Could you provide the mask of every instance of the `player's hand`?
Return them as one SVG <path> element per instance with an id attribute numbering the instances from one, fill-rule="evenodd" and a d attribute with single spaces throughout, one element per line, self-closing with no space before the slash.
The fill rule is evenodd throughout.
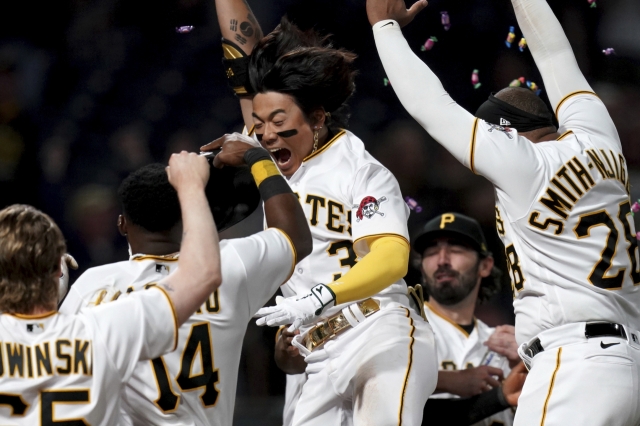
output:
<path id="1" fill-rule="evenodd" d="M 463 397 L 470 397 L 487 391 L 492 388 L 500 386 L 500 382 L 503 378 L 503 371 L 498 368 L 487 366 L 480 366 L 478 367 L 453 371 L 439 371 L 438 378 L 437 390 L 441 392 L 446 392 Z"/>
<path id="2" fill-rule="evenodd" d="M 226 134 L 210 143 L 201 147 L 201 152 L 211 152 L 220 148 L 221 150 L 213 159 L 213 166 L 221 169 L 224 165 L 237 167 L 245 164 L 244 157 L 245 152 L 250 149 L 256 147 L 261 148 L 261 145 L 251 137 L 237 133 Z"/>
<path id="3" fill-rule="evenodd" d="M 504 356 L 509 360 L 511 368 L 520 362 L 520 358 L 518 354 L 518 345 L 515 339 L 515 327 L 510 325 L 502 325 L 496 327 L 495 331 L 484 344 L 492 351 Z"/>
<path id="4" fill-rule="evenodd" d="M 194 153 L 189 153 L 183 151 L 178 154 L 172 154 L 169 161 L 169 166 L 166 168 L 169 181 L 176 190 L 180 191 L 185 188 L 193 186 L 204 190 L 209 178 L 210 168 L 205 158 Z"/>
<path id="5" fill-rule="evenodd" d="M 292 324 L 287 330 L 292 332 L 301 326 L 312 322 L 328 308 L 335 305 L 335 295 L 331 289 L 323 284 L 318 284 L 312 288 L 310 293 L 300 298 L 293 297 L 284 299 L 276 306 L 261 308 L 254 317 L 259 318 L 256 323 L 259 326 L 267 325 L 272 326 L 278 326 L 288 324 Z"/>
<path id="6" fill-rule="evenodd" d="M 411 22 L 419 12 L 427 6 L 428 2 L 427 0 L 417 0 L 408 10 L 406 8 L 404 0 L 367 0 L 366 4 L 366 8 L 369 21 L 372 26 L 378 22 L 389 19 L 395 20 L 402 28 Z"/>
<path id="7" fill-rule="evenodd" d="M 502 392 L 507 402 L 512 406 L 517 406 L 519 397 L 526 379 L 528 372 L 523 362 L 520 362 L 512 369 L 510 373 L 504 381 L 502 385 Z"/>
<path id="8" fill-rule="evenodd" d="M 78 269 L 78 265 L 76 260 L 70 254 L 66 253 L 61 257 L 61 274 L 59 280 L 59 284 L 58 301 L 59 303 L 63 300 L 66 295 L 68 291 L 69 285 L 69 269 Z"/>
<path id="9" fill-rule="evenodd" d="M 288 374 L 300 374 L 304 372 L 306 368 L 306 363 L 296 347 L 292 345 L 293 338 L 301 332 L 297 330 L 290 332 L 283 327 L 283 328 L 276 342 L 274 359 L 277 365 L 281 370 Z"/>

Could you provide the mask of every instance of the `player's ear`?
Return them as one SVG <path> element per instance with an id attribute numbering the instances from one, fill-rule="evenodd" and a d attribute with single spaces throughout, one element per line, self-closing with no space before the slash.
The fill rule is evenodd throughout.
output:
<path id="1" fill-rule="evenodd" d="M 126 219 L 124 215 L 118 215 L 117 225 L 119 232 L 122 236 L 127 236 L 127 223 Z"/>
<path id="2" fill-rule="evenodd" d="M 491 255 L 480 260 L 480 266 L 478 270 L 479 274 L 482 278 L 488 277 L 491 273 L 494 265 L 494 259 Z"/>
<path id="3" fill-rule="evenodd" d="M 324 127 L 326 116 L 325 112 L 323 108 L 319 108 L 311 112 L 310 117 L 310 121 L 313 128 L 317 127 L 318 128 Z"/>

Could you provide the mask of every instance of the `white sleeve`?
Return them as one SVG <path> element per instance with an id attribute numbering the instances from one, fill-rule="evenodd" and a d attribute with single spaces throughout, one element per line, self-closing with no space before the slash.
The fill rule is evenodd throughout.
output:
<path id="1" fill-rule="evenodd" d="M 402 105 L 427 132 L 465 166 L 469 166 L 468 158 L 469 146 L 473 132 L 474 116 L 456 103 L 445 90 L 440 81 L 424 62 L 415 55 L 404 38 L 397 22 L 390 19 L 376 23 L 373 27 L 375 42 L 379 55 L 388 78 Z"/>
<path id="2" fill-rule="evenodd" d="M 545 164 L 537 146 L 527 139 L 518 135 L 516 130 L 487 123 L 483 120 L 478 119 L 470 149 L 470 169 L 474 172 L 487 178 L 502 194 L 502 201 L 510 206 L 511 220 L 514 220 L 527 212 L 533 199 L 537 195 L 538 189 L 543 186 L 545 177 Z"/>
<path id="3" fill-rule="evenodd" d="M 282 284 L 286 282 L 292 274 L 297 261 L 294 247 L 289 238 L 284 232 L 277 228 L 271 228 L 245 238 L 228 240 L 229 246 L 234 248 L 246 272 L 246 283 L 250 312 L 251 316 L 268 301 Z"/>
<path id="4" fill-rule="evenodd" d="M 69 315 L 73 315 L 79 312 L 82 307 L 85 306 L 83 299 L 80 293 L 76 289 L 74 283 L 71 287 L 58 311 L 63 314 Z"/>
<path id="5" fill-rule="evenodd" d="M 600 136 L 600 139 L 611 145 L 615 149 L 619 152 L 623 151 L 617 130 L 603 102 L 593 92 L 576 92 L 565 97 L 558 106 L 556 112 L 559 124 L 559 132 L 564 134 L 565 132 L 577 130 L 593 135 Z"/>
<path id="6" fill-rule="evenodd" d="M 112 295 L 115 293 L 115 281 L 112 276 L 103 277 L 96 273 L 92 268 L 83 273 L 71 286 L 67 295 L 59 309 L 59 312 L 67 314 L 77 314 L 82 308 L 95 305 L 96 298 L 104 299 L 107 294 Z"/>
<path id="7" fill-rule="evenodd" d="M 354 249 L 360 258 L 369 253 L 369 247 L 363 239 L 370 236 L 377 236 L 392 235 L 399 236 L 409 241 L 407 222 L 409 215 L 409 210 L 403 198 L 397 181 L 391 172 L 379 164 L 370 163 L 357 170 L 351 193 L 352 207 L 351 220 Z"/>
<path id="8" fill-rule="evenodd" d="M 92 318 L 106 349 L 124 381 L 128 380 L 132 373 L 137 361 L 152 359 L 174 350 L 177 344 L 178 330 L 176 313 L 170 298 L 161 287 L 154 286 L 145 291 L 133 292 L 129 296 L 115 303 L 109 303 L 81 311 L 81 315 L 85 315 Z"/>
<path id="9" fill-rule="evenodd" d="M 578 92 L 593 92 L 579 68 L 569 42 L 558 20 L 545 0 L 512 0 L 512 2 L 518 23 L 537 66 L 542 76 L 545 88 L 551 104 L 556 111 L 559 104 L 567 95 Z"/>

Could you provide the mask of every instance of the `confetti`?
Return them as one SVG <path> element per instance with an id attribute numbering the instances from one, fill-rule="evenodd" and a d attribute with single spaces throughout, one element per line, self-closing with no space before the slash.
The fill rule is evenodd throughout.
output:
<path id="1" fill-rule="evenodd" d="M 612 48 L 607 48 L 602 51 L 606 56 L 611 56 L 609 55 L 615 54 L 615 50 Z"/>
<path id="2" fill-rule="evenodd" d="M 639 241 L 640 239 L 640 232 L 637 232 L 636 235 L 636 237 Z"/>
<path id="3" fill-rule="evenodd" d="M 478 69 L 474 69 L 472 73 L 471 80 L 471 82 L 475 89 L 479 88 L 481 85 L 481 83 L 479 81 Z"/>
<path id="4" fill-rule="evenodd" d="M 523 77 L 519 77 L 521 78 L 515 79 L 509 84 L 509 87 L 520 87 L 524 85 L 526 85 L 526 79 Z"/>
<path id="5" fill-rule="evenodd" d="M 194 28 L 194 26 L 179 26 L 181 27 L 176 27 L 176 32 L 180 34 L 183 34 L 191 32 Z"/>
<path id="6" fill-rule="evenodd" d="M 408 196 L 405 197 L 405 202 L 406 202 L 409 208 L 417 213 L 419 213 L 422 211 L 422 207 L 417 203 L 417 201 L 412 198 Z"/>
<path id="7" fill-rule="evenodd" d="M 383 81 L 384 86 L 387 87 L 385 86 L 389 86 L 391 85 L 390 81 L 386 78 L 384 78 Z"/>
<path id="8" fill-rule="evenodd" d="M 640 204 L 636 201 L 631 207 L 632 212 L 635 213 L 639 211 L 640 211 Z"/>
<path id="9" fill-rule="evenodd" d="M 426 42 L 422 45 L 420 50 L 422 51 L 426 51 L 431 50 L 437 41 L 438 41 L 436 37 L 430 37 L 430 38 L 426 40 Z"/>
<path id="10" fill-rule="evenodd" d="M 541 90 L 534 81 L 527 81 L 526 83 L 527 87 L 531 89 L 537 96 L 539 96 L 541 92 Z"/>
<path id="11" fill-rule="evenodd" d="M 518 45 L 520 51 L 523 52 L 525 51 L 523 50 L 527 47 L 527 43 L 524 37 L 522 37 L 519 42 Z"/>
<path id="12" fill-rule="evenodd" d="M 514 42 L 516 36 L 515 35 L 514 30 L 515 32 L 514 26 L 510 26 L 509 28 L 509 32 L 506 40 L 505 43 L 508 48 L 510 48 L 512 43 Z"/>
<path id="13" fill-rule="evenodd" d="M 449 30 L 451 26 L 450 22 L 450 18 L 447 11 L 442 11 L 441 14 L 441 22 L 443 26 L 445 31 L 447 31 Z"/>
<path id="14" fill-rule="evenodd" d="M 587 0 L 590 5 L 591 8 L 595 8 L 597 7 L 596 2 L 596 0 Z"/>

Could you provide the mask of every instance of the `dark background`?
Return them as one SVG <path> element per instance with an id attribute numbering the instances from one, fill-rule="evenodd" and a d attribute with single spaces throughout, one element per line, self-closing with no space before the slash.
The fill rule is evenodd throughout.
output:
<path id="1" fill-rule="evenodd" d="M 50 214 L 62 228 L 71 251 L 83 269 L 127 258 L 126 243 L 115 227 L 119 208 L 114 194 L 118 184 L 129 172 L 151 161 L 166 162 L 171 152 L 193 150 L 226 132 L 242 129 L 239 104 L 226 85 L 221 65 L 220 36 L 212 0 L 24 0 L 4 5 L 0 18 L 0 208 L 16 202 L 32 204 Z M 458 210 L 481 221 L 499 265 L 504 270 L 503 247 L 495 235 L 492 186 L 460 165 L 422 130 L 401 107 L 391 87 L 382 85 L 385 75 L 376 52 L 363 0 L 248 0 L 265 33 L 271 31 L 285 12 L 300 25 L 333 34 L 334 45 L 357 52 L 357 92 L 350 103 L 353 113 L 349 128 L 364 141 L 369 151 L 397 176 L 404 194 L 415 198 L 424 210 L 411 213 L 410 230 L 439 213 Z M 454 99 L 473 112 L 488 96 L 522 75 L 545 89 L 528 50 L 518 52 L 520 35 L 510 2 L 503 0 L 434 0 L 404 32 L 414 49 L 438 75 Z M 599 0 L 595 9 L 585 0 L 551 0 L 551 4 L 566 31 L 584 74 L 608 107 L 619 131 L 629 168 L 634 201 L 640 194 L 633 184 L 640 179 L 640 2 L 633 0 Z M 236 424 L 278 424 L 284 387 L 283 375 L 272 362 L 274 330 L 248 326 L 239 378 Z M 478 310 L 479 316 L 492 325 L 513 322 L 510 287 L 506 279 L 504 291 Z M 261 218 L 258 214 L 226 234 L 237 237 L 261 228 Z M 504 43 L 510 25 L 516 26 L 516 42 L 509 50 Z M 439 39 L 432 51 L 420 52 L 419 48 L 430 35 Z M 450 14 L 452 28 L 445 32 L 440 22 L 440 12 L 445 10 Z M 473 69 L 478 69 L 482 86 L 475 90 L 470 82 Z M 176 34 L 177 25 L 195 25 L 189 34 Z M 420 279 L 414 269 L 406 279 L 411 285 Z M 602 49 L 614 47 L 617 55 L 605 56 Z"/>

